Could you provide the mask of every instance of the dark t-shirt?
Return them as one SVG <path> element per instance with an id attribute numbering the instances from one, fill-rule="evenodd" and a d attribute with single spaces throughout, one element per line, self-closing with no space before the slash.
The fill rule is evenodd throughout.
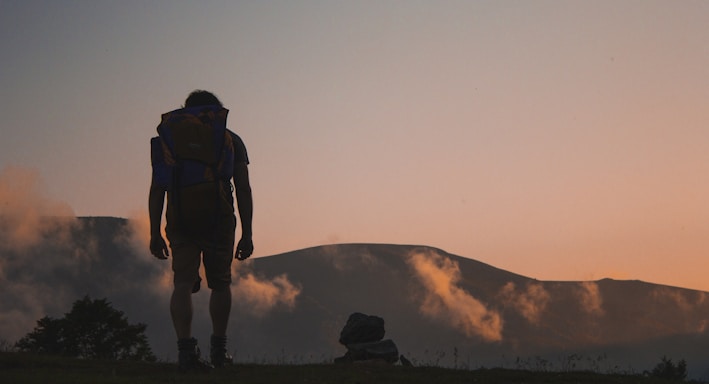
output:
<path id="1" fill-rule="evenodd" d="M 244 162 L 249 165 L 249 160 L 246 148 L 241 138 L 236 134 L 229 130 L 228 131 L 231 136 L 234 147 L 234 161 L 235 165 L 239 162 Z"/>

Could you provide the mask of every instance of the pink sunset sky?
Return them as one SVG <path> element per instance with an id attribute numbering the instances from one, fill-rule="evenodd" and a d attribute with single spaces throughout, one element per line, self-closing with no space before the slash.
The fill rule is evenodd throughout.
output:
<path id="1" fill-rule="evenodd" d="M 217 94 L 230 111 L 229 126 L 242 137 L 249 151 L 254 196 L 256 257 L 324 244 L 350 242 L 425 244 L 540 280 L 636 279 L 709 291 L 709 1 L 412 1 L 167 1 L 0 1 L 0 191 L 8 191 L 25 179 L 38 181 L 24 194 L 6 193 L 0 211 L 21 206 L 19 200 L 35 194 L 48 203 L 42 207 L 68 206 L 75 215 L 145 218 L 150 174 L 149 143 L 162 113 L 179 107 L 192 89 L 207 89 Z"/>

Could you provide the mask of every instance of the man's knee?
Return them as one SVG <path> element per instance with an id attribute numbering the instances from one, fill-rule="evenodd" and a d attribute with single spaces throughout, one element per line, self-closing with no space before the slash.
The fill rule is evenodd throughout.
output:
<path id="1" fill-rule="evenodd" d="M 218 292 L 222 292 L 230 289 L 231 285 L 231 279 L 230 277 L 228 278 L 224 278 L 209 280 L 208 278 L 208 287 L 212 290 Z"/>
<path id="2" fill-rule="evenodd" d="M 191 293 L 194 283 L 187 282 L 183 281 L 174 281 L 174 283 L 173 288 L 175 292 L 180 293 Z"/>

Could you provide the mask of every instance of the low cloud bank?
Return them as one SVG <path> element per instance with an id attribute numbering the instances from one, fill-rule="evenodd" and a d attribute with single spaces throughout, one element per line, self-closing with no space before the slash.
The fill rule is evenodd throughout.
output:
<path id="1" fill-rule="evenodd" d="M 44 195 L 44 187 L 38 171 L 34 169 L 11 166 L 6 166 L 0 172 L 0 247 L 5 250 L 19 251 L 36 245 L 46 236 L 51 235 L 54 240 L 67 240 L 69 235 L 68 231 L 77 224 L 72 208 L 67 204 L 53 200 Z M 49 216 L 52 220 L 46 220 Z"/>
<path id="2" fill-rule="evenodd" d="M 550 300 L 550 295 L 541 284 L 535 283 L 531 283 L 527 285 L 525 290 L 518 290 L 513 282 L 508 282 L 501 290 L 499 295 L 503 302 L 507 306 L 511 306 L 521 313 L 525 319 L 531 323 L 537 325 L 540 323 L 541 317 Z"/>
<path id="3" fill-rule="evenodd" d="M 578 292 L 582 309 L 589 314 L 599 316 L 604 314 L 605 312 L 603 308 L 603 300 L 597 282 L 580 282 L 580 288 Z"/>
<path id="4" fill-rule="evenodd" d="M 252 315 L 258 317 L 262 317 L 275 308 L 284 308 L 291 311 L 295 306 L 296 299 L 301 292 L 301 287 L 295 285 L 289 281 L 286 275 L 281 275 L 271 279 L 261 278 L 252 273 L 248 273 L 236 277 L 233 289 L 233 294 L 237 302 Z"/>
<path id="5" fill-rule="evenodd" d="M 490 342 L 502 340 L 503 321 L 499 313 L 489 309 L 480 301 L 460 287 L 461 273 L 458 264 L 450 259 L 432 251 L 412 252 L 407 261 L 414 271 L 415 275 L 425 288 L 426 292 L 420 305 L 419 309 L 421 313 L 432 318 L 445 322 L 459 330 L 469 337 L 476 336 Z"/>

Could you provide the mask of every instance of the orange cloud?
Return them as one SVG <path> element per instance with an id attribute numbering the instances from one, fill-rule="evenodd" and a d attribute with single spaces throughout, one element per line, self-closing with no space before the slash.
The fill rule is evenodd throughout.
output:
<path id="1" fill-rule="evenodd" d="M 124 233 L 120 240 L 128 241 L 131 246 L 136 250 L 138 254 L 149 253 L 150 231 L 150 223 L 147 210 L 142 212 L 138 211 L 132 212 L 128 219 L 128 224 L 126 233 Z"/>
<path id="2" fill-rule="evenodd" d="M 499 294 L 505 304 L 513 307 L 519 311 L 531 324 L 539 324 L 541 315 L 546 308 L 550 299 L 549 293 L 545 290 L 541 284 L 536 284 L 532 283 L 528 284 L 525 292 L 518 292 L 513 282 L 508 282 L 501 290 Z"/>
<path id="3" fill-rule="evenodd" d="M 55 239 L 69 239 L 69 231 L 76 221 L 73 211 L 68 204 L 52 200 L 43 194 L 44 188 L 38 170 L 6 165 L 0 172 L 0 243 L 4 248 L 14 250 L 21 250 L 38 244 L 46 235 L 51 233 Z"/>
<path id="4" fill-rule="evenodd" d="M 580 302 L 583 310 L 589 314 L 596 315 L 604 315 L 603 304 L 603 299 L 597 283 L 589 281 L 586 282 L 581 282 L 579 286 L 578 294 L 580 298 Z"/>
<path id="5" fill-rule="evenodd" d="M 282 306 L 291 310 L 295 307 L 296 300 L 302 289 L 289 281 L 286 275 L 280 275 L 272 279 L 259 278 L 254 273 L 246 273 L 236 274 L 233 293 L 238 297 L 238 301 L 245 306 L 250 313 L 258 317 L 264 316 L 268 312 L 278 306 Z"/>
<path id="6" fill-rule="evenodd" d="M 468 293 L 458 285 L 461 279 L 461 274 L 457 263 L 434 252 L 427 251 L 425 252 L 414 252 L 409 255 L 408 262 L 414 269 L 416 276 L 427 290 L 420 307 L 420 311 L 425 315 L 447 322 L 452 326 L 460 330 L 468 336 L 478 336 L 487 341 L 502 341 L 502 319 L 498 312 L 489 309 L 482 303 Z"/>

